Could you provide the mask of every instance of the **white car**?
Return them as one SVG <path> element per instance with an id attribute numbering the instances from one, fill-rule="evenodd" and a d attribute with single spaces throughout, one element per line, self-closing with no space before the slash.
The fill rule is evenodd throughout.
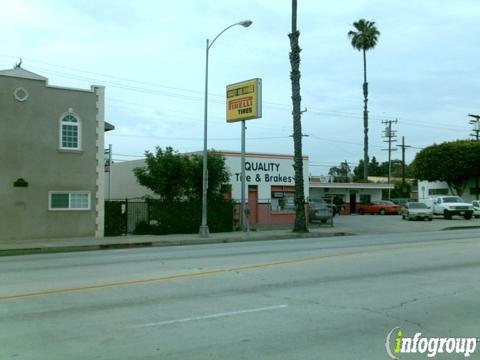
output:
<path id="1" fill-rule="evenodd" d="M 423 203 L 415 202 L 407 202 L 401 212 L 403 219 L 412 220 L 420 219 L 421 220 L 427 220 L 432 221 L 433 217 L 433 213 L 432 209 Z"/>
<path id="2" fill-rule="evenodd" d="M 423 202 L 428 206 L 432 206 L 434 216 L 435 215 L 443 215 L 445 219 L 452 219 L 452 216 L 456 215 L 461 216 L 468 220 L 472 218 L 474 209 L 471 203 L 467 203 L 461 198 L 457 196 L 435 196 L 437 197 L 425 199 Z"/>
<path id="3" fill-rule="evenodd" d="M 475 218 L 480 218 L 480 200 L 476 200 L 472 201 L 473 208 L 474 210 L 473 214 Z"/>

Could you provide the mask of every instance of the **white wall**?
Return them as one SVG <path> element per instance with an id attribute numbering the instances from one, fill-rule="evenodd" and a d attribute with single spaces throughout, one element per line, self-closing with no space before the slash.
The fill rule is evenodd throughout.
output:
<path id="1" fill-rule="evenodd" d="M 154 193 L 147 188 L 139 184 L 132 170 L 137 167 L 145 167 L 145 160 L 132 160 L 134 161 L 129 161 L 111 164 L 110 169 L 111 173 L 105 173 L 105 199 L 109 200 L 109 183 L 111 184 L 110 199 L 140 198 L 147 195 L 153 197 L 155 197 Z"/>
<path id="2" fill-rule="evenodd" d="M 342 195 L 345 203 L 350 203 L 350 191 L 354 192 L 356 196 L 356 202 L 359 203 L 360 201 L 360 195 L 370 195 L 371 201 L 378 201 L 382 200 L 382 189 L 349 189 L 331 188 L 327 189 L 328 191 L 324 188 L 310 188 L 310 198 L 314 199 L 317 198 L 321 198 L 325 196 L 338 195 Z"/>
<path id="3" fill-rule="evenodd" d="M 425 199 L 436 195 L 434 194 L 430 194 L 431 189 L 432 190 L 437 190 L 441 189 L 444 190 L 448 190 L 447 196 L 448 195 L 452 195 L 446 182 L 440 181 L 431 182 L 427 181 L 420 181 L 419 179 L 418 184 L 418 196 L 419 200 L 425 200 Z"/>
<path id="4" fill-rule="evenodd" d="M 246 154 L 245 170 L 246 178 L 246 196 L 248 199 L 248 185 L 258 185 L 258 197 L 259 201 L 271 200 L 271 186 L 295 186 L 294 176 L 295 177 L 293 166 L 293 158 L 288 156 L 260 154 Z M 241 200 L 241 160 L 240 153 L 225 153 L 226 164 L 230 173 L 230 183 L 232 186 L 232 198 L 235 200 Z M 309 195 L 309 174 L 308 159 L 303 159 L 304 190 L 305 196 L 307 199 Z"/>
<path id="5" fill-rule="evenodd" d="M 457 195 L 456 193 L 452 194 L 446 182 L 438 181 L 432 182 L 426 181 L 422 181 L 418 180 L 418 188 L 419 200 L 423 200 L 430 197 L 435 196 L 436 195 L 429 195 L 429 191 L 433 189 L 447 189 L 448 191 L 447 195 Z M 476 185 L 475 179 L 471 179 L 467 184 L 464 192 L 461 197 L 467 202 L 470 202 L 476 199 L 476 195 L 472 195 L 470 192 L 470 188 L 474 188 Z"/>

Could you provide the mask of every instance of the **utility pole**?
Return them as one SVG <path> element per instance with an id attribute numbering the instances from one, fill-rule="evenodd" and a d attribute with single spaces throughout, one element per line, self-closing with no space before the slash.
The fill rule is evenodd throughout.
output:
<path id="1" fill-rule="evenodd" d="M 104 172 L 108 172 L 108 186 L 107 199 L 110 200 L 111 196 L 111 174 L 112 154 L 112 145 L 110 144 L 108 149 L 104 149 L 104 155 L 105 161 Z"/>
<path id="2" fill-rule="evenodd" d="M 382 150 L 388 151 L 388 161 L 389 165 L 388 174 L 388 184 L 392 183 L 391 182 L 391 153 L 392 151 L 396 151 L 398 149 L 392 149 L 392 142 L 396 142 L 396 131 L 392 130 L 392 123 L 396 123 L 399 121 L 396 119 L 394 120 L 388 120 L 382 121 L 382 124 L 386 124 L 385 133 L 383 137 L 387 139 L 387 140 L 383 141 L 388 143 L 388 149 L 384 149 Z M 389 187 L 388 192 L 388 197 L 390 200 L 391 196 L 391 190 Z"/>
<path id="3" fill-rule="evenodd" d="M 469 114 L 468 116 L 473 118 L 469 123 L 473 125 L 473 130 L 472 128 L 473 133 L 470 135 L 474 137 L 476 141 L 479 141 L 480 136 L 480 115 L 476 114 Z M 478 176 L 476 178 L 476 186 L 475 190 L 476 200 L 479 200 L 480 190 L 480 180 Z"/>
<path id="4" fill-rule="evenodd" d="M 474 118 L 468 122 L 473 125 L 472 134 L 469 134 L 475 138 L 475 140 L 479 141 L 480 137 L 480 115 L 469 114 L 468 116 Z"/>
<path id="5" fill-rule="evenodd" d="M 406 193 L 405 166 L 405 149 L 411 146 L 407 145 L 405 145 L 405 139 L 403 135 L 402 137 L 402 144 L 396 146 L 399 147 L 402 149 L 402 196 L 405 197 L 406 197 Z"/>

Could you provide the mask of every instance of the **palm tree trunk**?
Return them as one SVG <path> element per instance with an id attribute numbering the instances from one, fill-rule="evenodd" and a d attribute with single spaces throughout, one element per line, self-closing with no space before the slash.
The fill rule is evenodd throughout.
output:
<path id="1" fill-rule="evenodd" d="M 366 52 L 364 49 L 363 52 L 364 77 L 363 89 L 364 101 L 363 120 L 364 118 L 364 173 L 363 178 L 364 182 L 368 182 L 368 167 L 369 163 L 368 148 L 368 104 L 367 106 L 368 100 L 368 84 L 367 80 L 366 57 Z"/>
<path id="2" fill-rule="evenodd" d="M 293 232 L 308 232 L 305 216 L 305 203 L 304 188 L 303 169 L 302 146 L 301 111 L 300 78 L 301 76 L 299 68 L 300 64 L 300 48 L 298 43 L 298 39 L 300 34 L 297 28 L 297 0 L 292 0 L 292 33 L 289 34 L 291 49 L 290 55 L 291 71 L 290 75 L 292 86 L 293 122 L 294 158 L 295 182 L 295 206 L 296 214 Z"/>

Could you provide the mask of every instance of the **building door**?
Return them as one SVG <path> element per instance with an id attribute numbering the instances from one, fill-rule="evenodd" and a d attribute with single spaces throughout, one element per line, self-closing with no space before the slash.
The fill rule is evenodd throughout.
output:
<path id="1" fill-rule="evenodd" d="M 350 202 L 349 200 L 350 206 L 350 213 L 356 213 L 356 193 L 350 193 Z"/>
<path id="2" fill-rule="evenodd" d="M 257 212 L 258 204 L 258 186 L 254 185 L 249 185 L 248 188 L 248 197 L 249 219 L 249 224 L 252 225 L 256 225 L 258 222 L 257 216 L 258 210 Z"/>

